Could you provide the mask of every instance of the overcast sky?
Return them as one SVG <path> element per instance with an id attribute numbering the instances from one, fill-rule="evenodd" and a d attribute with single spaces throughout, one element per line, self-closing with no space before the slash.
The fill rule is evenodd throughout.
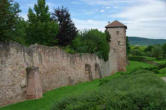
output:
<path id="1" fill-rule="evenodd" d="M 105 27 L 109 20 L 111 22 L 115 20 L 118 20 L 128 26 L 127 35 L 130 36 L 136 36 L 149 38 L 162 39 L 166 39 L 166 0 L 46 0 L 47 4 L 49 5 L 50 11 L 51 12 L 53 12 L 53 9 L 63 6 L 69 9 L 72 18 L 77 28 L 81 30 L 83 29 L 87 29 L 96 28 L 103 31 L 105 30 L 104 26 Z M 34 4 L 38 1 L 36 0 L 14 0 L 19 3 L 22 11 L 20 15 L 26 19 L 27 19 L 27 12 L 30 7 L 33 8 Z"/>

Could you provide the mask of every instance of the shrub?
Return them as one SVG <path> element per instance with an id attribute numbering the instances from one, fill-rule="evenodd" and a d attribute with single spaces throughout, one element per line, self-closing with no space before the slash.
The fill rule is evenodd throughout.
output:
<path id="1" fill-rule="evenodd" d="M 145 57 L 141 56 L 129 56 L 129 60 L 136 61 L 145 61 L 147 59 Z"/>
<path id="2" fill-rule="evenodd" d="M 159 70 L 159 73 L 164 74 L 166 74 L 166 68 L 162 68 L 164 69 Z"/>
<path id="3" fill-rule="evenodd" d="M 166 62 L 162 63 L 160 63 L 158 67 L 158 69 L 161 69 L 166 67 Z"/>
<path id="4" fill-rule="evenodd" d="M 162 59 L 163 53 L 162 47 L 159 45 L 155 46 L 152 50 L 152 53 L 151 53 L 153 57 L 154 57 L 158 59 Z"/>
<path id="5" fill-rule="evenodd" d="M 159 72 L 158 66 L 150 66 L 152 67 L 143 68 L 143 69 L 154 72 L 156 74 L 160 73 Z"/>
<path id="6" fill-rule="evenodd" d="M 131 54 L 128 58 L 130 59 L 128 60 L 136 61 L 140 61 L 144 62 L 148 61 L 152 61 L 156 60 L 156 58 L 144 56 L 131 56 Z"/>
<path id="7" fill-rule="evenodd" d="M 108 81 L 109 80 L 105 81 L 104 79 L 104 83 L 101 85 L 99 90 L 95 92 L 89 93 L 84 94 L 84 95 L 67 98 L 55 103 L 54 108 L 53 106 L 52 110 L 165 110 L 166 108 L 166 91 L 165 93 L 166 88 L 166 84 L 158 77 L 157 77 L 152 73 L 148 71 L 142 70 L 138 71 L 137 71 L 132 74 L 122 75 L 119 77 L 114 78 Z"/>

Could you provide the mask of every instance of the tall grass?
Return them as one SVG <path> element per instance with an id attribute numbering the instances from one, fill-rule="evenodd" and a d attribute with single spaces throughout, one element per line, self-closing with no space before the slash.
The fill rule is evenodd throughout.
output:
<path id="1" fill-rule="evenodd" d="M 105 83 L 100 84 L 100 88 L 98 91 L 92 92 L 87 92 L 82 95 L 75 97 L 70 97 L 63 99 L 60 101 L 56 102 L 52 110 L 165 110 L 166 108 L 166 91 L 165 93 L 166 88 L 166 84 L 158 77 L 157 77 L 152 73 L 148 71 L 142 70 L 143 71 L 138 71 L 131 74 L 122 75 L 119 77 L 114 78 Z"/>

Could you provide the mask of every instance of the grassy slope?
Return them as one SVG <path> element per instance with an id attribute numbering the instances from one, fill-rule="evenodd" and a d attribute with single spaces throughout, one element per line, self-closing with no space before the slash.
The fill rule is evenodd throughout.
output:
<path id="1" fill-rule="evenodd" d="M 50 109 L 54 103 L 56 101 L 60 100 L 65 97 L 69 96 L 78 95 L 88 91 L 88 92 L 91 91 L 95 90 L 99 88 L 98 83 L 99 85 L 99 81 L 98 79 L 91 82 L 87 82 L 78 84 L 73 86 L 69 86 L 56 89 L 48 92 L 44 94 L 43 98 L 38 100 L 32 100 L 19 103 L 11 105 L 1 108 L 0 109 L 1 110 L 50 110 Z M 144 63 L 139 62 L 131 61 L 127 69 L 128 72 L 132 72 L 133 70 L 138 69 L 142 67 L 148 67 L 152 65 Z M 117 77 L 121 74 L 117 73 L 113 75 L 105 78 L 103 79 L 110 79 L 116 77 Z"/>

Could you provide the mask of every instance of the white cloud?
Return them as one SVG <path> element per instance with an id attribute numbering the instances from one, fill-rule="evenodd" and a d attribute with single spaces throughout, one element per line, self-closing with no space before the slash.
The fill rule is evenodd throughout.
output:
<path id="1" fill-rule="evenodd" d="M 28 20 L 28 18 L 27 14 L 23 13 L 21 13 L 20 16 L 26 20 Z"/>
<path id="2" fill-rule="evenodd" d="M 135 0 L 80 0 L 90 5 L 101 5 L 110 6 L 111 4 L 120 3 L 130 3 L 134 1 Z"/>
<path id="3" fill-rule="evenodd" d="M 76 26 L 79 30 L 92 29 L 100 29 L 98 30 L 103 31 L 106 29 L 104 28 L 107 24 L 107 22 L 105 21 L 91 20 L 92 19 L 87 20 L 83 20 L 77 19 L 74 18 L 73 20 Z"/>
<path id="4" fill-rule="evenodd" d="M 166 2 L 165 2 L 158 0 L 151 0 L 143 1 L 141 0 L 140 5 L 138 5 L 131 7 L 126 8 L 125 10 L 118 14 L 113 15 L 113 17 L 118 18 L 124 19 L 123 21 L 128 27 L 128 32 L 127 34 L 131 36 L 138 36 L 154 38 L 165 38 L 166 40 Z"/>
<path id="5" fill-rule="evenodd" d="M 61 6 L 61 5 L 50 2 L 47 2 L 47 4 L 49 7 L 49 11 L 51 12 L 55 11 L 53 10 L 55 9 L 60 6 Z"/>
<path id="6" fill-rule="evenodd" d="M 102 13 L 104 13 L 106 11 L 102 9 L 102 10 L 99 11 Z"/>

